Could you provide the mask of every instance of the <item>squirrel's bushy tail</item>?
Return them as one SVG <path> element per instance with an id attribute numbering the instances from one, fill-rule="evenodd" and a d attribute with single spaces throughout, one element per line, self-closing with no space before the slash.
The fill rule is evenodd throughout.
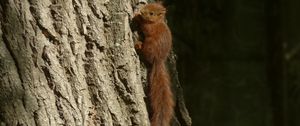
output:
<path id="1" fill-rule="evenodd" d="M 150 97 L 152 112 L 151 122 L 151 126 L 170 126 L 170 122 L 172 118 L 173 114 L 173 110 L 174 104 L 173 97 L 170 85 L 170 78 L 164 63 L 162 62 L 155 62 L 152 66 L 152 68 L 150 72 L 149 80 L 150 86 Z"/>

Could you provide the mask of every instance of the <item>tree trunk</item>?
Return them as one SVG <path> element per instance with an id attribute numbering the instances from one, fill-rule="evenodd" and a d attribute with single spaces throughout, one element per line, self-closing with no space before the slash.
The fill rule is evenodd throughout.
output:
<path id="1" fill-rule="evenodd" d="M 137 1 L 131 0 L 33 0 L 0 0 L 0 64 L 0 125 L 14 126 L 18 125 L 39 126 L 55 126 L 59 125 L 76 126 L 90 126 L 97 125 L 110 126 L 114 125 L 123 126 L 135 125 L 140 126 L 145 126 L 149 125 L 149 119 L 145 99 L 147 99 L 144 89 L 146 86 L 146 69 L 141 65 L 137 55 L 133 47 L 133 35 L 129 23 L 133 15 L 133 9 Z M 181 118 L 176 123 L 190 125 L 190 119 L 183 103 L 183 98 L 176 101 L 178 105 L 176 116 Z"/>

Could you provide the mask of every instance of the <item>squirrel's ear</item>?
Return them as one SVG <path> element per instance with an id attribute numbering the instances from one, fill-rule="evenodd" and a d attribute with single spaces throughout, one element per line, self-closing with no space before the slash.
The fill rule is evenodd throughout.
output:
<path id="1" fill-rule="evenodd" d="M 167 9 L 163 7 L 158 9 L 159 13 L 166 14 L 167 10 Z"/>
<path id="2" fill-rule="evenodd" d="M 156 3 L 163 5 L 163 1 L 159 0 L 157 0 Z"/>

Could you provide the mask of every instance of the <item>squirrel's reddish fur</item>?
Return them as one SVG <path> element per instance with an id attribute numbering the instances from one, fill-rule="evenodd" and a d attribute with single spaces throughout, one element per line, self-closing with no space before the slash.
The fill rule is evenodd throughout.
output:
<path id="1" fill-rule="evenodd" d="M 143 42 L 138 42 L 135 46 L 136 49 L 140 51 L 148 64 L 150 64 L 150 70 L 148 76 L 149 87 L 150 91 L 149 95 L 151 104 L 152 113 L 151 122 L 151 126 L 169 126 L 173 115 L 174 102 L 172 92 L 170 86 L 170 78 L 165 65 L 165 61 L 166 61 L 172 46 L 172 38 L 171 33 L 167 25 L 164 20 L 165 20 L 165 16 L 166 10 L 160 3 L 152 3 L 146 5 L 141 9 L 140 14 L 138 14 L 134 17 L 134 21 L 138 23 L 141 30 L 145 38 Z"/>

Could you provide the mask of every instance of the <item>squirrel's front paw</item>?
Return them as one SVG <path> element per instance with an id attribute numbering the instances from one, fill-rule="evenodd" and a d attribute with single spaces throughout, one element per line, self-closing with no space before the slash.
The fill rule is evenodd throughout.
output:
<path id="1" fill-rule="evenodd" d="M 140 16 L 141 14 L 141 12 L 139 10 L 138 12 L 134 12 L 134 17 Z"/>
<path id="2" fill-rule="evenodd" d="M 135 48 L 135 49 L 139 50 L 142 49 L 142 42 L 138 41 L 137 43 L 136 41 Z"/>

